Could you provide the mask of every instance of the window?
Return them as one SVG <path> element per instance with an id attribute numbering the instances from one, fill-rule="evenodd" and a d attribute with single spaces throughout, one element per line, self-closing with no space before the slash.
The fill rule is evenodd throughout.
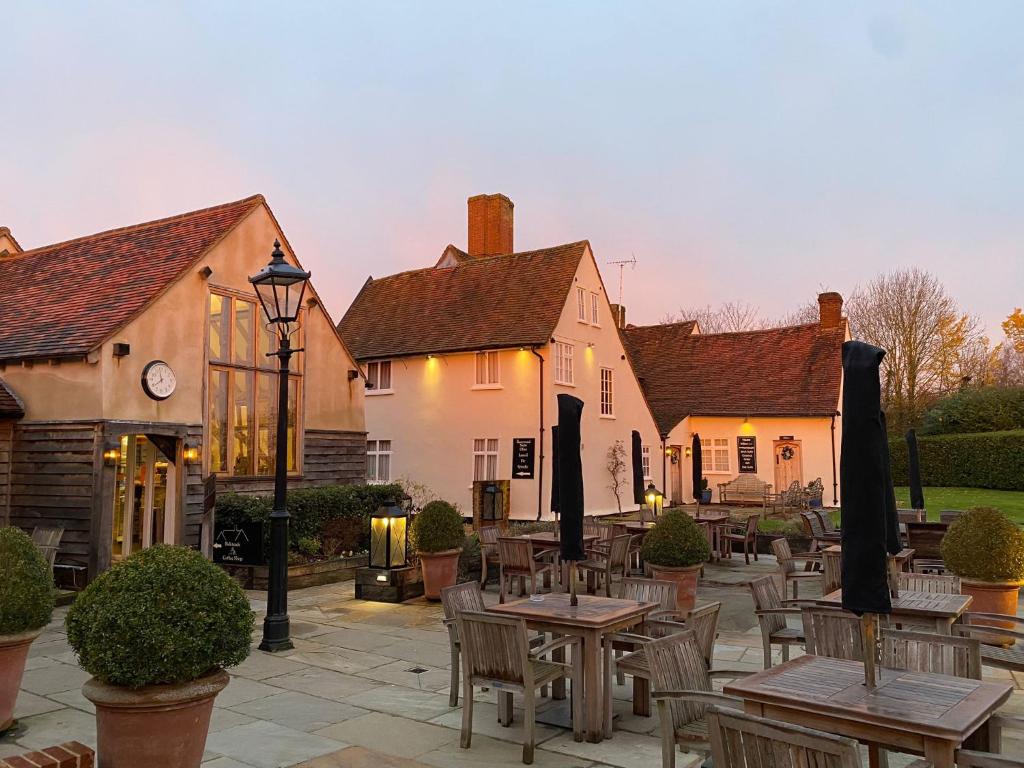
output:
<path id="1" fill-rule="evenodd" d="M 265 354 L 276 348 L 276 342 L 262 311 L 254 301 L 211 293 L 209 303 L 207 436 L 209 472 L 232 476 L 273 476 L 276 454 L 276 434 L 278 391 L 277 360 Z M 301 367 L 295 354 L 289 384 L 287 423 L 287 464 L 289 473 L 299 471 L 298 414 L 301 377 Z"/>
<path id="2" fill-rule="evenodd" d="M 473 477 L 474 481 L 497 480 L 498 455 L 498 438 L 479 438 L 474 440 L 474 470 Z"/>
<path id="3" fill-rule="evenodd" d="M 593 325 L 599 325 L 599 293 L 591 293 L 590 297 L 591 299 L 591 316 L 590 320 Z"/>
<path id="4" fill-rule="evenodd" d="M 650 481 L 651 477 L 650 450 L 650 446 L 644 445 L 642 448 L 642 469 L 645 482 L 646 481 Z"/>
<path id="5" fill-rule="evenodd" d="M 600 412 L 601 416 L 610 417 L 614 415 L 613 400 L 613 371 L 609 368 L 601 368 L 600 373 Z"/>
<path id="6" fill-rule="evenodd" d="M 555 383 L 567 385 L 574 385 L 574 369 L 573 365 L 574 351 L 573 345 L 569 343 L 557 342 L 554 345 L 554 358 L 555 364 L 554 377 Z"/>
<path id="7" fill-rule="evenodd" d="M 368 394 L 382 394 L 392 392 L 392 361 L 388 360 L 378 361 L 367 363 L 367 386 Z"/>
<path id="8" fill-rule="evenodd" d="M 715 472 L 726 473 L 730 472 L 729 461 L 729 438 L 701 438 L 702 458 L 702 468 L 704 472 Z"/>
<path id="9" fill-rule="evenodd" d="M 479 387 L 485 387 L 496 386 L 500 384 L 499 358 L 499 353 L 495 351 L 476 353 L 476 368 L 475 385 Z"/>
<path id="10" fill-rule="evenodd" d="M 391 479 L 391 463 L 392 449 L 390 440 L 367 440 L 367 482 L 372 483 L 388 483 Z"/>
<path id="11" fill-rule="evenodd" d="M 587 321 L 586 306 L 586 291 L 580 286 L 577 290 L 578 321 L 585 323 Z"/>

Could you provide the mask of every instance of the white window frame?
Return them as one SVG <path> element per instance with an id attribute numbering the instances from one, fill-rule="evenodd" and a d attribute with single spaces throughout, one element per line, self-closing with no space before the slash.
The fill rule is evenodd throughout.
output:
<path id="1" fill-rule="evenodd" d="M 642 445 L 642 469 L 645 482 L 649 482 L 652 478 L 651 471 L 651 449 L 649 445 Z"/>
<path id="2" fill-rule="evenodd" d="M 498 473 L 500 446 L 500 440 L 496 438 L 473 438 L 473 472 L 472 476 L 474 481 L 498 480 Z"/>
<path id="3" fill-rule="evenodd" d="M 367 460 L 367 483 L 372 484 L 386 484 L 390 482 L 393 475 L 392 467 L 393 445 L 392 440 L 368 439 L 366 452 Z M 381 459 L 386 457 L 387 477 L 381 478 Z M 386 450 L 382 449 L 383 444 L 387 446 Z M 371 474 L 371 466 L 374 468 Z"/>
<path id="4" fill-rule="evenodd" d="M 701 438 L 702 460 L 702 471 L 706 474 L 731 474 L 730 453 L 730 438 Z"/>
<path id="5" fill-rule="evenodd" d="M 593 291 L 590 295 L 590 323 L 595 326 L 600 326 L 599 317 L 599 312 L 600 294 Z"/>
<path id="6" fill-rule="evenodd" d="M 393 394 L 393 376 L 394 368 L 392 360 L 380 360 L 367 363 L 366 370 L 367 385 L 366 390 L 366 395 L 382 395 Z M 388 387 L 381 387 L 377 384 L 380 380 L 381 372 L 386 369 Z"/>
<path id="7" fill-rule="evenodd" d="M 498 351 L 483 351 L 475 353 L 474 364 L 474 382 L 473 389 L 501 389 L 500 356 Z"/>
<path id="8" fill-rule="evenodd" d="M 578 321 L 582 323 L 587 323 L 587 318 L 586 292 L 583 287 L 577 287 L 577 313 Z"/>
<path id="9" fill-rule="evenodd" d="M 606 367 L 600 367 L 600 416 L 603 418 L 615 418 L 614 403 L 614 372 L 612 368 Z"/>
<path id="10" fill-rule="evenodd" d="M 575 386 L 574 375 L 574 345 L 570 342 L 562 342 L 556 341 L 553 346 L 554 368 L 554 383 L 565 386 Z"/>

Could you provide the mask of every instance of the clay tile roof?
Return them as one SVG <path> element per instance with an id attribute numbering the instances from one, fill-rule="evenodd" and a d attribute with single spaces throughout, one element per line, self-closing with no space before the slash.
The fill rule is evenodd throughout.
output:
<path id="1" fill-rule="evenodd" d="M 463 260 L 451 267 L 421 269 L 367 281 L 337 327 L 356 359 L 366 359 L 547 344 L 562 312 L 580 260 L 589 245 L 587 240 L 545 249 L 493 257 Z"/>
<path id="2" fill-rule="evenodd" d="M 20 400 L 17 396 L 1 378 L 0 380 L 0 419 L 6 419 L 11 418 L 18 419 L 24 416 L 24 407 Z"/>
<path id="3" fill-rule="evenodd" d="M 235 202 L 26 251 L 0 260 L 0 276 L 3 282 L 0 305 L 0 360 L 79 356 L 91 351 L 138 313 L 264 200 L 258 195 Z"/>
<path id="4" fill-rule="evenodd" d="M 841 350 L 846 328 L 822 328 L 819 323 L 748 332 L 690 335 L 681 324 L 625 328 L 622 332 L 633 365 L 644 386 L 644 390 L 660 431 L 667 433 L 688 416 L 827 416 L 835 413 L 839 403 L 842 372 Z"/>

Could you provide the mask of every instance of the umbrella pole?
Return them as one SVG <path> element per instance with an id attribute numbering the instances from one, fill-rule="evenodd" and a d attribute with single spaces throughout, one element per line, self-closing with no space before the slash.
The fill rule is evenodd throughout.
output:
<path id="1" fill-rule="evenodd" d="M 875 662 L 876 638 L 876 615 L 872 613 L 864 613 L 861 618 L 863 638 L 865 685 L 869 690 L 875 688 L 876 677 Z"/>
<path id="2" fill-rule="evenodd" d="M 570 592 L 570 605 L 575 608 L 578 604 L 578 600 L 576 592 L 576 578 L 575 563 L 572 563 L 569 570 Z"/>

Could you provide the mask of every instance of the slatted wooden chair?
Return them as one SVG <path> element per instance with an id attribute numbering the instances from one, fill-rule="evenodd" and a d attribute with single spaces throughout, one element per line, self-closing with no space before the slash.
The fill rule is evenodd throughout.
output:
<path id="1" fill-rule="evenodd" d="M 907 522 L 907 547 L 915 550 L 914 561 L 914 569 L 918 572 L 944 573 L 945 567 L 941 552 L 941 543 L 948 528 L 947 523 L 935 522 Z"/>
<path id="2" fill-rule="evenodd" d="M 748 676 L 751 672 L 728 670 L 708 670 L 696 636 L 691 630 L 650 641 L 642 650 L 649 665 L 651 682 L 658 708 L 662 746 L 662 768 L 674 768 L 677 744 L 684 752 L 694 751 L 706 754 L 710 752 L 709 731 L 706 716 L 710 704 L 740 709 L 743 701 L 714 691 L 712 681 L 718 678 L 736 678 Z"/>
<path id="3" fill-rule="evenodd" d="M 820 567 L 821 561 L 820 553 L 814 552 L 793 554 L 786 537 L 779 537 L 771 541 L 771 547 L 778 562 L 780 574 L 784 584 L 784 591 L 788 593 L 791 583 L 793 599 L 798 599 L 798 586 L 801 581 L 812 581 L 820 583 L 822 578 L 820 571 L 814 569 Z"/>
<path id="4" fill-rule="evenodd" d="M 841 588 L 842 584 L 841 571 L 841 551 L 828 548 L 822 551 L 822 588 L 823 596 Z"/>
<path id="5" fill-rule="evenodd" d="M 1024 672 L 1024 618 L 1002 614 L 975 612 L 967 612 L 962 615 L 961 622 L 953 625 L 954 631 L 961 636 L 977 638 L 982 643 L 981 650 L 982 664 L 1016 672 Z M 992 622 L 998 622 L 999 626 L 993 626 Z"/>
<path id="6" fill-rule="evenodd" d="M 941 510 L 939 518 L 941 523 L 948 525 L 956 521 L 962 513 L 962 510 Z"/>
<path id="7" fill-rule="evenodd" d="M 976 639 L 923 632 L 895 630 L 883 627 L 880 632 L 880 665 L 884 668 L 941 674 L 978 680 L 982 680 L 981 642 Z"/>
<path id="8" fill-rule="evenodd" d="M 789 627 L 786 620 L 787 616 L 799 616 L 801 606 L 812 606 L 816 605 L 813 601 L 787 600 L 780 597 L 773 577 L 766 576 L 751 580 L 748 585 L 752 596 L 762 639 L 765 669 L 772 667 L 772 644 L 780 645 L 783 661 L 788 660 L 790 646 L 805 644 L 803 628 Z"/>
<path id="9" fill-rule="evenodd" d="M 825 534 L 841 536 L 841 530 L 837 527 L 833 521 L 832 516 L 827 510 L 821 509 L 816 509 L 815 512 L 818 516 Z"/>
<path id="10" fill-rule="evenodd" d="M 805 510 L 800 513 L 806 533 L 811 537 L 811 552 L 816 552 L 827 546 L 840 543 L 841 539 L 841 535 L 837 533 L 830 534 L 825 531 L 821 521 L 821 517 L 815 511 L 809 510 Z"/>
<path id="11" fill-rule="evenodd" d="M 756 545 L 757 525 L 760 518 L 756 515 L 750 515 L 743 524 L 732 522 L 719 525 L 719 538 L 723 556 L 731 558 L 733 543 L 741 543 L 745 560 L 745 564 L 749 565 L 751 552 L 756 563 L 758 559 Z"/>
<path id="12" fill-rule="evenodd" d="M 623 653 L 635 651 L 643 641 L 659 632 L 658 637 L 667 634 L 666 622 L 674 626 L 680 626 L 674 621 L 678 618 L 677 599 L 678 584 L 676 582 L 643 578 L 627 577 L 621 583 L 620 598 L 640 602 L 658 602 L 659 607 L 650 613 L 642 624 L 634 628 L 631 632 L 605 636 L 604 642 L 610 649 L 615 658 L 621 657 Z M 624 684 L 624 673 L 620 672 L 616 675 L 619 685 Z"/>
<path id="13" fill-rule="evenodd" d="M 523 763 L 531 764 L 534 758 L 536 689 L 562 678 L 570 678 L 572 686 L 572 716 L 574 739 L 582 742 L 582 677 L 580 643 L 579 638 L 565 636 L 531 650 L 525 622 L 519 618 L 497 616 L 493 613 L 462 611 L 456 617 L 463 658 L 463 713 L 460 746 L 465 749 L 471 748 L 474 687 L 488 687 L 497 690 L 500 701 L 515 691 L 523 695 L 524 720 Z M 549 661 L 541 657 L 559 648 L 571 648 L 571 663 Z M 512 710 L 510 703 L 504 703 L 504 711 L 510 715 Z"/>
<path id="14" fill-rule="evenodd" d="M 485 589 L 489 578 L 489 563 L 498 560 L 498 540 L 500 533 L 498 526 L 486 526 L 479 529 L 478 533 L 479 537 L 481 558 L 481 587 Z"/>
<path id="15" fill-rule="evenodd" d="M 534 554 L 532 542 L 528 539 L 513 537 L 498 537 L 500 603 L 504 603 L 507 586 L 517 578 L 520 580 L 520 592 L 525 591 L 525 580 L 529 577 L 531 594 L 537 592 L 537 576 L 554 572 L 553 556 L 557 553 L 551 551 Z"/>
<path id="16" fill-rule="evenodd" d="M 590 549 L 587 553 L 591 556 L 586 560 L 575 563 L 574 567 L 586 573 L 587 592 L 594 595 L 603 580 L 606 597 L 611 597 L 611 586 L 614 573 L 621 573 L 623 579 L 628 576 L 629 558 L 629 553 L 632 537 L 627 534 L 613 537 L 607 549 Z"/>
<path id="17" fill-rule="evenodd" d="M 52 527 L 36 526 L 33 530 L 31 536 L 33 542 L 43 555 L 47 562 L 52 572 L 63 536 L 64 532 L 64 527 Z"/>
<path id="18" fill-rule="evenodd" d="M 960 768 L 1024 768 L 1024 759 L 996 754 L 962 749 L 956 751 L 954 755 L 956 765 Z"/>
<path id="19" fill-rule="evenodd" d="M 715 768 L 806 768 L 810 766 L 833 768 L 861 768 L 858 741 L 831 734 L 714 706 L 707 711 L 707 719 L 711 742 L 712 761 Z"/>
<path id="20" fill-rule="evenodd" d="M 851 613 L 840 609 L 820 607 L 803 607 L 801 611 L 807 653 L 831 658 L 854 661 L 864 661 L 863 637 L 860 618 Z"/>
<path id="21" fill-rule="evenodd" d="M 957 576 L 899 572 L 897 576 L 898 590 L 903 591 L 922 592 L 940 594 L 961 594 L 961 579 Z"/>

